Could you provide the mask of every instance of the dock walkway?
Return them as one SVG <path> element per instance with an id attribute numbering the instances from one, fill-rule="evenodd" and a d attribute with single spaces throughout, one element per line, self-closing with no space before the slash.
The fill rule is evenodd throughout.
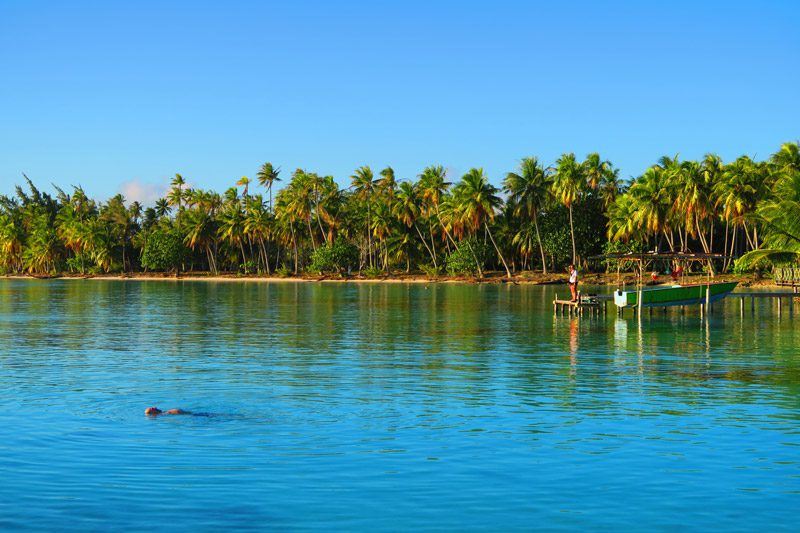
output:
<path id="1" fill-rule="evenodd" d="M 578 290 L 578 301 L 559 299 L 557 293 L 553 302 L 555 315 L 565 314 L 581 316 L 587 311 L 592 315 L 606 314 L 608 302 L 613 300 L 613 294 L 589 295 L 584 297 Z M 800 295 L 795 291 L 781 291 L 763 292 L 750 291 L 748 292 L 732 292 L 725 298 L 730 299 L 738 298 L 740 305 L 740 315 L 744 317 L 746 300 L 750 300 L 750 313 L 755 313 L 755 303 L 757 299 L 774 299 L 777 303 L 778 316 L 782 317 L 785 305 L 788 309 L 788 313 L 791 318 L 794 313 L 794 299 L 800 299 Z M 700 304 L 701 316 L 707 313 L 712 314 L 715 304 L 711 304 L 707 311 L 704 304 Z M 654 307 L 648 307 L 648 313 L 652 316 Z M 631 306 L 632 312 L 636 315 L 638 308 Z M 624 308 L 617 308 L 617 313 L 621 315 Z M 686 306 L 679 306 L 682 312 Z M 666 306 L 661 310 L 666 313 Z"/>

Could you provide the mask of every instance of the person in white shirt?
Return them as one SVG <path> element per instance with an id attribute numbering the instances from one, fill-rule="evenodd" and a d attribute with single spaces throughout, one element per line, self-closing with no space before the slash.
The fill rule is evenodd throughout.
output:
<path id="1" fill-rule="evenodd" d="M 569 264 L 569 279 L 568 284 L 570 289 L 571 295 L 571 301 L 577 301 L 577 292 L 578 278 L 578 274 L 577 270 L 573 264 Z"/>

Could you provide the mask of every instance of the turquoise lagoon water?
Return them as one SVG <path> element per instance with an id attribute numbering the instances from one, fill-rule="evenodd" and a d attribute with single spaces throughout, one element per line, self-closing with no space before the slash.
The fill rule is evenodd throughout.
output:
<path id="1" fill-rule="evenodd" d="M 5 530 L 362 530 L 477 531 L 554 530 L 797 530 L 800 517 L 800 326 L 784 312 L 782 319 L 764 302 L 740 318 L 738 301 L 728 301 L 704 322 L 696 312 L 645 315 L 641 321 L 628 317 L 553 317 L 553 289 L 533 286 L 461 285 L 151 282 L 0 280 L 0 529 Z M 215 416 L 144 417 L 142 410 L 151 405 L 211 413 Z"/>

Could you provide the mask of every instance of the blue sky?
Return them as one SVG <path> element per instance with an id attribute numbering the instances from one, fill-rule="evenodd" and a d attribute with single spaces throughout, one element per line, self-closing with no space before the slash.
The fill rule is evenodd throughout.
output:
<path id="1" fill-rule="evenodd" d="M 148 199 L 178 171 L 193 185 L 224 190 L 244 174 L 253 177 L 262 162 L 271 161 L 288 172 L 297 167 L 334 176 L 344 184 L 357 166 L 394 167 L 399 178 L 413 178 L 427 164 L 444 164 L 456 178 L 473 166 L 483 166 L 496 184 L 523 156 L 534 155 L 551 164 L 562 152 L 599 152 L 621 169 L 622 177 L 636 176 L 664 153 L 693 159 L 712 151 L 729 160 L 743 153 L 763 159 L 785 142 L 799 139 L 800 2 L 415 2 L 45 2 L 2 0 L 0 7 L 0 193 L 10 193 L 25 173 L 41 186 L 81 184 L 89 194 L 102 200 L 122 190 L 131 199 Z"/>

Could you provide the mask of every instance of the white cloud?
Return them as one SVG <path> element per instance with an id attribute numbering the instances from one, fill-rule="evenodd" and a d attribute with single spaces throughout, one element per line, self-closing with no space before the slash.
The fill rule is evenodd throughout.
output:
<path id="1" fill-rule="evenodd" d="M 168 185 L 166 182 L 156 183 L 147 182 L 137 179 L 133 179 L 122 183 L 119 187 L 118 191 L 125 197 L 126 203 L 130 204 L 131 202 L 138 201 L 144 206 L 151 206 L 155 204 L 156 200 L 164 196 L 168 189 Z"/>

